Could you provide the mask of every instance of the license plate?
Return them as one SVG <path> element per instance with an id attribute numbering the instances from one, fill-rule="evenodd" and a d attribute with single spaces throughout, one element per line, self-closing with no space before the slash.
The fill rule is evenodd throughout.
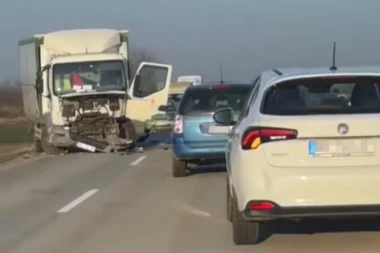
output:
<path id="1" fill-rule="evenodd" d="M 309 154 L 312 156 L 335 156 L 333 157 L 340 156 L 370 156 L 375 154 L 375 144 L 373 139 L 340 139 L 332 140 L 321 139 L 317 140 L 309 140 Z"/>
<path id="2" fill-rule="evenodd" d="M 77 147 L 82 149 L 85 150 L 92 152 L 95 152 L 96 151 L 96 147 L 83 143 L 79 142 L 77 142 L 76 145 Z"/>
<path id="3" fill-rule="evenodd" d="M 230 131 L 231 127 L 229 126 L 209 126 L 208 131 L 209 133 L 214 134 L 226 134 Z"/>

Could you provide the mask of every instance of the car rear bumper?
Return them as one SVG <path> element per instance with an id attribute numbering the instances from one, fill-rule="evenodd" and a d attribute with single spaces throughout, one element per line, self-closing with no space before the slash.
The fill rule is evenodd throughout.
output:
<path id="1" fill-rule="evenodd" d="M 277 220 L 307 219 L 316 218 L 355 218 L 376 217 L 380 217 L 380 204 L 368 205 L 354 205 L 332 206 L 309 206 L 299 207 L 301 206 L 293 207 L 282 207 L 272 202 L 276 208 L 270 211 L 249 211 L 250 202 L 247 206 L 246 211 L 243 212 L 243 215 L 246 220 L 256 221 Z"/>
<path id="2" fill-rule="evenodd" d="M 274 167 L 267 164 L 266 160 L 259 157 L 259 150 L 254 152 L 245 152 L 231 160 L 230 178 L 238 203 L 238 209 L 244 212 L 249 202 L 257 200 L 266 200 L 274 203 L 281 208 L 281 213 L 276 213 L 272 215 L 301 215 L 301 213 L 293 213 L 292 210 L 304 210 L 306 217 L 310 211 L 311 215 L 316 211 L 320 210 L 322 216 L 325 211 L 330 215 L 329 208 L 340 207 L 352 207 L 356 211 L 358 206 L 360 213 L 361 208 L 380 205 L 380 166 L 314 167 L 309 167 L 306 163 L 304 167 Z M 310 207 L 315 207 L 315 209 L 307 209 Z M 339 211 L 335 212 L 340 216 Z"/>
<path id="3" fill-rule="evenodd" d="M 205 147 L 193 148 L 190 147 L 186 145 L 181 137 L 176 137 L 172 138 L 172 148 L 174 156 L 179 160 L 217 160 L 224 161 L 225 159 L 225 145 L 223 145 L 215 147 L 207 147 L 208 146 L 206 142 L 204 144 Z"/>

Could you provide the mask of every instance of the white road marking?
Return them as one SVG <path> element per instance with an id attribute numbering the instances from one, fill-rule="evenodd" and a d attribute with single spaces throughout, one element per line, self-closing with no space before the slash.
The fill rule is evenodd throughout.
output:
<path id="1" fill-rule="evenodd" d="M 146 156 L 142 156 L 136 159 L 136 160 L 129 164 L 132 166 L 135 166 L 141 162 L 146 158 Z"/>
<path id="2" fill-rule="evenodd" d="M 209 222 L 211 222 L 215 224 L 224 226 L 229 223 L 223 218 L 216 217 L 211 214 L 211 213 L 192 206 L 183 203 L 181 204 L 180 205 L 179 210 L 196 216 Z"/>
<path id="3" fill-rule="evenodd" d="M 211 213 L 201 210 L 197 209 L 192 209 L 194 210 L 189 210 L 189 212 L 193 214 L 198 216 L 209 217 L 211 216 Z"/>
<path id="4" fill-rule="evenodd" d="M 66 213 L 68 212 L 87 199 L 93 195 L 97 192 L 98 192 L 98 189 L 93 189 L 91 190 L 86 192 L 82 195 L 59 210 L 58 209 L 57 213 Z"/>
<path id="5" fill-rule="evenodd" d="M 211 217 L 211 213 L 200 209 L 186 204 L 182 204 L 181 207 L 182 210 L 195 215 L 205 217 Z"/>

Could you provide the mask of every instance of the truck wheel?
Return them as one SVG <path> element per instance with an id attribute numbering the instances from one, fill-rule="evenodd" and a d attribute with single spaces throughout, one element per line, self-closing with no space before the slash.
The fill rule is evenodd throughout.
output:
<path id="1" fill-rule="evenodd" d="M 226 196 L 226 212 L 228 221 L 232 222 L 232 200 L 230 190 L 230 186 L 228 178 L 228 176 L 227 175 L 226 186 L 226 191 L 227 189 Z"/>
<path id="2" fill-rule="evenodd" d="M 43 152 L 50 155 L 56 155 L 64 153 L 64 149 L 57 147 L 56 147 L 52 145 L 48 142 L 48 135 L 46 127 L 44 127 L 43 126 L 42 131 L 41 141 L 40 141 Z"/>
<path id="3" fill-rule="evenodd" d="M 133 149 L 135 147 L 137 136 L 136 130 L 134 125 L 132 121 L 129 120 L 123 124 L 124 134 L 125 139 L 128 140 L 132 140 L 132 143 L 129 149 Z"/>
<path id="4" fill-rule="evenodd" d="M 236 198 L 232 198 L 232 211 L 233 233 L 233 240 L 236 245 L 244 245 L 257 244 L 263 241 L 268 236 L 267 224 L 257 222 L 253 222 L 245 220 L 242 214 L 238 210 Z"/>
<path id="5" fill-rule="evenodd" d="M 43 152 L 43 148 L 42 145 L 41 140 L 36 139 L 35 135 L 34 137 L 33 135 L 34 152 L 37 153 L 41 153 Z"/>
<path id="6" fill-rule="evenodd" d="M 35 124 L 31 122 L 29 122 L 29 127 L 28 125 L 29 130 L 32 135 L 33 139 L 33 144 L 34 152 L 37 153 L 41 153 L 43 152 L 43 148 L 42 145 L 41 140 L 37 139 L 35 131 Z"/>
<path id="7" fill-rule="evenodd" d="M 185 161 L 177 160 L 176 158 L 172 157 L 172 171 L 173 177 L 185 177 L 186 175 L 187 169 L 187 165 Z"/>

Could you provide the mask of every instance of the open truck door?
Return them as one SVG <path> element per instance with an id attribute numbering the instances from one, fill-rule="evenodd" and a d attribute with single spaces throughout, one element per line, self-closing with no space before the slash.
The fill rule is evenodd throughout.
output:
<path id="1" fill-rule="evenodd" d="M 126 108 L 126 116 L 132 120 L 143 122 L 153 115 L 158 111 L 158 107 L 162 105 L 166 105 L 167 103 L 172 74 L 172 66 L 170 65 L 146 62 L 142 62 L 139 67 L 128 91 L 128 98 Z"/>

